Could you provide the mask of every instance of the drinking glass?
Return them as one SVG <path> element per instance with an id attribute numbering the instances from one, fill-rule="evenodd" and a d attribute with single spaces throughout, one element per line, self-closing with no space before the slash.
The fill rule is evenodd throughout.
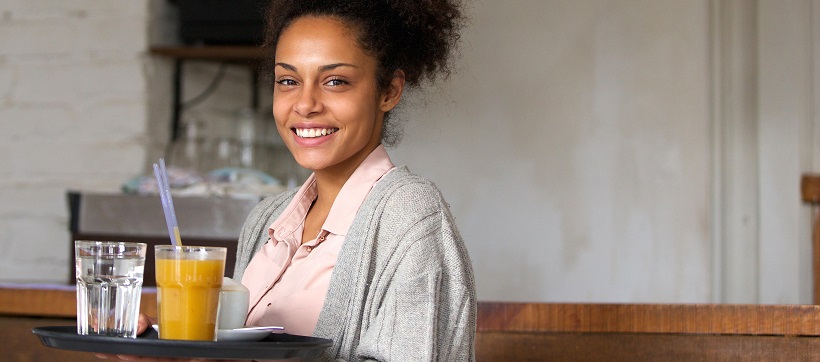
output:
<path id="1" fill-rule="evenodd" d="M 136 338 L 138 319 L 147 245 L 142 243 L 99 241 L 87 241 L 77 240 L 75 244 L 75 259 L 77 302 L 77 333 L 83 335 L 103 335 Z"/>
<path id="2" fill-rule="evenodd" d="M 156 277 L 159 318 L 159 339 L 192 340 L 216 340 L 217 316 L 224 273 L 227 249 L 222 247 L 156 245 L 155 250 Z"/>

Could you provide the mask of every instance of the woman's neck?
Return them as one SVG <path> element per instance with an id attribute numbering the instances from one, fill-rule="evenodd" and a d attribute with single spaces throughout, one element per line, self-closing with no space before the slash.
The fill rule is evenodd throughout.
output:
<path id="1" fill-rule="evenodd" d="M 313 172 L 314 174 L 317 196 L 306 215 L 302 237 L 302 243 L 308 242 L 317 236 L 323 225 L 335 200 L 344 184 L 353 172 L 351 172 L 346 175 L 325 170 Z"/>
<path id="2" fill-rule="evenodd" d="M 314 170 L 314 175 L 317 191 L 317 199 L 316 203 L 320 205 L 327 205 L 328 210 L 335 200 L 336 197 L 346 182 L 372 152 L 379 146 L 380 142 L 374 142 L 364 148 L 359 152 L 344 162 L 330 167 L 319 170 Z"/>
<path id="3" fill-rule="evenodd" d="M 303 243 L 311 239 L 317 235 L 326 219 L 333 204 L 341 189 L 354 172 L 361 164 L 378 146 L 380 142 L 373 142 L 375 143 L 365 148 L 355 156 L 340 164 L 320 170 L 314 170 L 314 177 L 317 193 L 317 197 L 306 216 L 305 225 L 305 229 L 303 233 Z"/>

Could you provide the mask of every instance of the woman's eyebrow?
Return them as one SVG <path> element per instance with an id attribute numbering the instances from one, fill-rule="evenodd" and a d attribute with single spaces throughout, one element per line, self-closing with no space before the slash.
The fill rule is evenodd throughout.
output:
<path id="1" fill-rule="evenodd" d="M 280 62 L 276 62 L 278 63 L 275 63 L 274 67 L 279 66 L 286 69 L 287 70 L 296 72 L 296 68 L 293 66 L 289 64 Z"/>
<path id="2" fill-rule="evenodd" d="M 318 67 L 321 72 L 332 70 L 341 67 L 349 67 L 358 68 L 358 67 L 352 64 L 346 63 L 333 63 L 335 64 L 330 64 Z"/>
<path id="3" fill-rule="evenodd" d="M 345 63 L 334 63 L 332 64 L 324 65 L 319 67 L 319 71 L 323 72 L 335 69 L 341 67 L 346 67 L 359 68 L 353 64 Z M 278 66 L 290 71 L 296 72 L 297 68 L 294 66 L 287 63 L 279 62 L 274 65 Z"/>

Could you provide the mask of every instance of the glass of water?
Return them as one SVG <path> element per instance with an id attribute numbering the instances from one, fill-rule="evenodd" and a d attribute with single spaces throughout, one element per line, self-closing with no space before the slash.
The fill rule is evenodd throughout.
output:
<path id="1" fill-rule="evenodd" d="M 97 241 L 75 241 L 76 286 L 77 290 L 77 333 L 81 335 L 103 335 L 136 338 L 147 245 L 143 243 Z"/>

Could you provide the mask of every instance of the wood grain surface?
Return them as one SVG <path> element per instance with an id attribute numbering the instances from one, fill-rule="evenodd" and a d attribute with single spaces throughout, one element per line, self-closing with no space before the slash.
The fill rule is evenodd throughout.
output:
<path id="1" fill-rule="evenodd" d="M 820 361 L 820 305 L 733 305 L 703 304 L 598 304 L 482 302 L 478 304 L 476 350 L 476 361 L 736 361 L 743 360 L 766 361 Z M 30 330 L 36 326 L 74 324 L 76 302 L 74 289 L 69 286 L 0 285 L 0 337 L 7 341 L 4 347 L 11 351 L 12 361 L 34 361 L 47 360 L 78 361 L 91 360 L 92 355 L 58 350 L 42 346 Z M 156 316 L 156 294 L 149 288 L 143 294 L 141 311 Z"/>
<path id="2" fill-rule="evenodd" d="M 813 274 L 814 278 L 813 283 L 813 300 L 814 304 L 820 304 L 820 175 L 806 174 L 801 177 L 801 196 L 803 201 L 811 207 L 811 211 L 813 215 L 812 242 Z"/>
<path id="3" fill-rule="evenodd" d="M 476 346 L 476 361 L 481 362 L 508 361 L 600 361 L 604 362 L 621 361 L 647 361 L 680 362 L 703 361 L 713 362 L 724 361 L 820 361 L 820 339 L 812 337 L 683 334 L 582 333 L 528 333 L 484 332 L 477 335 Z"/>
<path id="4" fill-rule="evenodd" d="M 51 317 L 76 318 L 76 288 L 72 285 L 45 285 L 24 284 L 20 285 L 10 284 L 0 284 L 0 315 L 14 316 Z M 156 292 L 153 288 L 143 291 L 140 307 L 141 312 L 152 316 L 156 316 Z"/>
<path id="5" fill-rule="evenodd" d="M 484 332 L 529 332 L 660 333 L 717 334 L 820 336 L 820 306 L 812 305 L 743 305 L 721 304 L 563 304 L 541 303 L 497 303 L 485 302 L 478 305 L 478 330 Z"/>

